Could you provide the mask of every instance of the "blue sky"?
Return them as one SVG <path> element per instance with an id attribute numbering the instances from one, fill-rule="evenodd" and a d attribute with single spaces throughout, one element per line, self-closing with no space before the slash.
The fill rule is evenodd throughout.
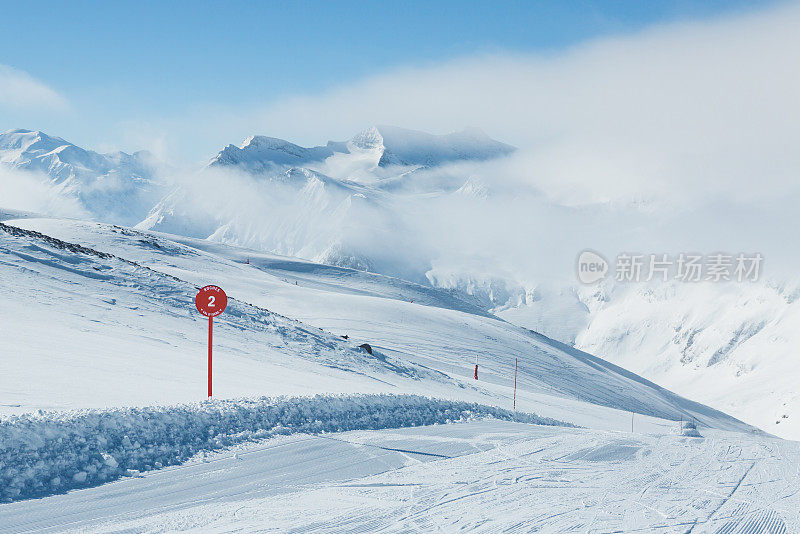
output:
<path id="1" fill-rule="evenodd" d="M 45 130 L 87 146 L 133 150 L 142 137 L 168 130 L 177 117 L 202 116 L 198 109 L 226 110 L 260 106 L 295 95 L 315 95 L 404 66 L 426 66 L 479 54 L 551 54 L 580 43 L 608 36 L 627 35 L 655 25 L 687 21 L 701 21 L 754 9 L 754 2 L 705 0 L 668 2 L 609 2 L 587 1 L 553 2 L 272 2 L 85 2 L 41 4 L 16 2 L 3 6 L 4 17 L 0 21 L 0 63 L 26 74 L 64 97 L 68 109 L 44 109 L 33 106 L 0 106 L 0 129 L 23 127 Z M 199 149 L 179 148 L 188 159 L 205 156 L 213 143 Z M 265 124 L 261 133 L 282 135 Z M 118 131 L 130 129 L 146 133 L 131 136 Z"/>

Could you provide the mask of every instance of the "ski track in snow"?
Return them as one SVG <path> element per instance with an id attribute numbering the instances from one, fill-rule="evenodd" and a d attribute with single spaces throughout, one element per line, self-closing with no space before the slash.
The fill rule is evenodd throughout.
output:
<path id="1" fill-rule="evenodd" d="M 78 531 L 83 532 L 169 532 L 179 530 L 199 532 L 424 532 L 466 530 L 484 532 L 512 531 L 579 532 L 797 532 L 800 527 L 800 479 L 797 472 L 800 450 L 799 444 L 770 438 L 744 440 L 734 434 L 714 431 L 704 439 L 667 435 L 638 435 L 582 429 L 569 429 L 493 421 L 474 422 L 396 430 L 346 432 L 332 436 L 290 436 L 244 447 L 183 465 L 68 494 L 0 506 L 0 532 Z"/>

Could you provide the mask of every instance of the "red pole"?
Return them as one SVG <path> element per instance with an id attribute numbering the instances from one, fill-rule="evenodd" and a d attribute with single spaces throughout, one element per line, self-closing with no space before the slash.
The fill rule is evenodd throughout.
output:
<path id="1" fill-rule="evenodd" d="M 212 395 L 212 351 L 213 329 L 213 317 L 209 316 L 208 344 L 208 397 L 210 398 Z"/>
<path id="2" fill-rule="evenodd" d="M 513 405 L 513 409 L 515 409 L 516 392 L 517 384 L 517 371 L 518 361 L 515 357 L 515 369 L 514 384 Z"/>

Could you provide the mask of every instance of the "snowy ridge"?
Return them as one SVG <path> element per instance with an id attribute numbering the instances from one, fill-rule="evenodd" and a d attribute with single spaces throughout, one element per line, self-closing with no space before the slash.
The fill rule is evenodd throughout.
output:
<path id="1" fill-rule="evenodd" d="M 257 135 L 250 137 L 243 142 L 241 146 L 229 145 L 216 155 L 209 164 L 209 166 L 237 166 L 249 172 L 258 173 L 265 172 L 281 166 L 297 166 L 313 162 L 321 161 L 333 155 L 334 151 L 327 147 L 319 147 L 305 148 L 282 139 Z"/>
<path id="2" fill-rule="evenodd" d="M 360 375 L 390 373 L 416 380 L 425 378 L 437 381 L 447 381 L 450 377 L 413 364 L 404 364 L 377 352 L 370 354 L 338 337 L 258 306 L 240 301 L 230 295 L 224 320 L 239 329 L 271 335 L 275 345 L 279 345 L 296 357 L 308 359 L 319 365 Z M 17 238 L 33 238 L 59 250 L 64 250 L 80 256 L 92 256 L 109 263 L 92 264 L 90 268 L 81 269 L 78 265 L 87 262 L 55 256 L 69 265 L 68 270 L 73 273 L 123 286 L 133 284 L 143 290 L 155 290 L 163 303 L 175 309 L 192 309 L 194 292 L 200 288 L 173 275 L 160 272 L 147 266 L 118 256 L 51 237 L 38 232 L 19 228 L 0 223 L 0 231 Z M 28 245 L 21 258 L 37 263 L 56 264 L 49 259 L 54 255 L 35 245 Z M 179 251 L 172 247 L 160 245 L 157 241 L 146 239 L 138 242 L 172 254 L 177 253 L 194 254 L 190 251 Z M 119 279 L 106 273 L 116 270 L 113 264 L 120 262 L 133 269 L 125 269 L 125 278 Z M 116 226 L 116 230 L 138 238 L 141 234 Z M 30 253 L 34 251 L 45 252 L 45 259 L 40 259 Z"/>
<path id="3" fill-rule="evenodd" d="M 119 478 L 133 471 L 145 471 L 183 462 L 201 451 L 211 451 L 237 444 L 279 435 L 385 429 L 449 423 L 488 417 L 500 420 L 545 425 L 573 426 L 552 419 L 470 403 L 406 395 L 318 396 L 310 398 L 215 400 L 187 405 L 57 413 L 26 414 L 0 420 L 0 499 L 7 501 L 46 495 L 78 487 L 92 486 Z"/>
<path id="4" fill-rule="evenodd" d="M 378 165 L 384 167 L 392 165 L 410 166 L 424 166 L 431 167 L 454 161 L 481 161 L 509 155 L 516 149 L 511 146 L 494 140 L 478 129 L 470 129 L 443 135 L 436 135 L 390 126 L 379 126 L 369 130 L 372 143 L 377 143 L 377 138 L 380 138 L 383 152 Z M 366 137 L 362 132 L 361 137 Z"/>
<path id="5" fill-rule="evenodd" d="M 378 167 L 397 166 L 435 166 L 454 161 L 480 161 L 509 155 L 514 151 L 514 147 L 494 140 L 478 129 L 470 129 L 443 135 L 437 135 L 391 126 L 372 126 L 344 142 L 329 141 L 327 145 L 306 148 L 282 139 L 258 135 L 247 138 L 240 146 L 228 145 L 212 159 L 209 166 L 235 166 L 253 173 L 263 173 L 285 166 L 296 166 L 319 163 L 337 154 L 362 154 L 366 152 L 376 152 Z"/>

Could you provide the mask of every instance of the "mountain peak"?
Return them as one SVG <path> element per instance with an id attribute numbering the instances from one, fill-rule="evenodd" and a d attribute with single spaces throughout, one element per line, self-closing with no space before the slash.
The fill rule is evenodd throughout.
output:
<path id="1" fill-rule="evenodd" d="M 271 149 L 285 147 L 294 147 L 303 148 L 283 139 L 260 135 L 254 135 L 247 138 L 240 147 L 242 149 L 250 148 L 257 149 Z"/>
<path id="2" fill-rule="evenodd" d="M 351 143 L 356 147 L 362 149 L 380 149 L 384 148 L 383 141 L 383 137 L 378 126 L 373 126 L 364 130 L 352 138 L 351 139 Z"/>
<path id="3" fill-rule="evenodd" d="M 38 130 L 17 129 L 13 129 L 0 134 L 0 151 L 10 151 L 14 152 L 16 157 L 28 152 L 33 152 L 40 154 L 50 152 L 62 146 L 72 146 L 72 144 L 59 137 L 55 137 Z"/>

